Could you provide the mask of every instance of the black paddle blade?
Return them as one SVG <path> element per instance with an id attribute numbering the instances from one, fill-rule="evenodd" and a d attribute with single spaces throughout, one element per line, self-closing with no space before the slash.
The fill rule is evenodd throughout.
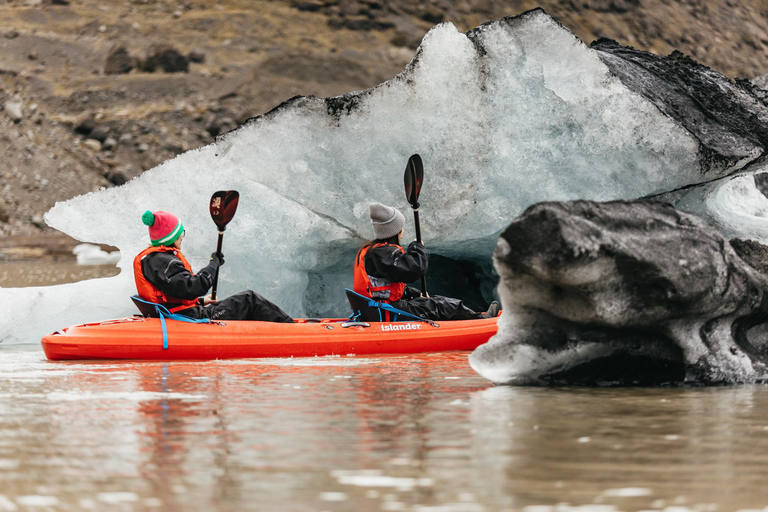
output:
<path id="1" fill-rule="evenodd" d="M 217 191 L 212 195 L 210 203 L 210 215 L 220 231 L 224 231 L 227 225 L 233 218 L 237 208 L 239 199 L 239 192 L 232 190 L 228 191 Z"/>
<path id="2" fill-rule="evenodd" d="M 413 209 L 417 209 L 419 206 L 418 200 L 423 181 L 423 164 L 420 155 L 414 154 L 409 159 L 406 168 L 404 176 L 405 191 L 407 200 Z"/>

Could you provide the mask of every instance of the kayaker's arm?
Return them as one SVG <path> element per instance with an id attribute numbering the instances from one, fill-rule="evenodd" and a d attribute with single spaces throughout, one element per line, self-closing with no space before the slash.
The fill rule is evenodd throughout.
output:
<path id="1" fill-rule="evenodd" d="M 422 243 L 414 241 L 408 247 L 407 251 L 403 253 L 397 248 L 393 246 L 383 246 L 370 250 L 366 256 L 366 272 L 374 276 L 379 276 L 394 282 L 410 283 L 416 281 L 427 273 L 428 267 L 428 252 Z"/>
<path id="2" fill-rule="evenodd" d="M 194 275 L 186 269 L 180 259 L 168 253 L 159 252 L 148 255 L 142 262 L 142 268 L 147 279 L 160 290 L 168 295 L 182 299 L 191 300 L 206 294 L 212 284 L 214 272 L 219 265 L 219 260 L 213 257 L 208 265 Z"/>

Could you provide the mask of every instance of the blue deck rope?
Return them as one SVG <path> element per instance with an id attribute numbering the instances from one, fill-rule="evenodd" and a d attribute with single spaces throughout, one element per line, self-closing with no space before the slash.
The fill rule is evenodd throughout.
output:
<path id="1" fill-rule="evenodd" d="M 197 319 L 176 313 L 172 313 L 163 305 L 144 300 L 137 296 L 132 296 L 133 299 L 146 304 L 153 306 L 160 319 L 163 339 L 163 349 L 168 349 L 168 336 L 167 332 L 166 319 L 180 321 L 190 323 L 210 323 L 210 319 L 206 318 Z"/>

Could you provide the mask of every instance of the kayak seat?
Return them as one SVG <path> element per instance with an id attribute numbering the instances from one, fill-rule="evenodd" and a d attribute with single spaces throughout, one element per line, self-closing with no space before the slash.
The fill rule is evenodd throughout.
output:
<path id="1" fill-rule="evenodd" d="M 356 321 L 375 322 L 384 322 L 411 321 L 415 320 L 424 321 L 422 318 L 412 314 L 393 307 L 388 303 L 376 301 L 348 289 L 344 289 L 349 303 L 352 309 L 352 314 L 349 318 Z"/>
<path id="2" fill-rule="evenodd" d="M 176 313 L 172 313 L 163 305 L 144 300 L 137 295 L 132 295 L 131 299 L 145 318 L 159 318 L 161 326 L 163 349 L 168 349 L 168 335 L 166 323 L 166 319 L 190 323 L 211 323 L 211 319 L 205 318 L 196 319 Z"/>
<path id="3" fill-rule="evenodd" d="M 160 316 L 154 304 L 149 302 L 142 299 L 137 295 L 133 295 L 131 298 L 143 317 L 149 317 L 156 318 Z"/>

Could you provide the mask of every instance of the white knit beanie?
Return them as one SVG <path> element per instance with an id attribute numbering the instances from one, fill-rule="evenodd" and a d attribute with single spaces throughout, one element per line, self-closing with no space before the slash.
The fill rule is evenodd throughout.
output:
<path id="1" fill-rule="evenodd" d="M 369 204 L 369 212 L 374 232 L 376 239 L 387 239 L 397 234 L 403 229 L 405 222 L 403 214 L 395 208 L 383 205 L 383 204 L 374 202 Z"/>

